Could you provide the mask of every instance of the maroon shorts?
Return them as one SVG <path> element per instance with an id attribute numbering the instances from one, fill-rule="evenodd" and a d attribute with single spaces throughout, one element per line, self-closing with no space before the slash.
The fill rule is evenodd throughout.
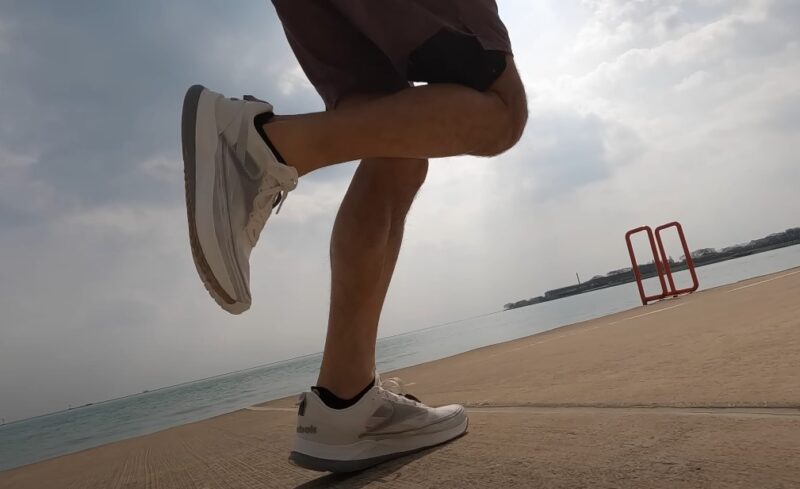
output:
<path id="1" fill-rule="evenodd" d="M 506 65 L 506 55 L 511 53 L 511 46 L 506 28 L 500 19 L 495 0 L 272 0 L 283 25 L 288 40 L 302 68 L 329 108 L 334 107 L 341 99 L 351 95 L 396 91 L 406 88 L 414 81 L 433 83 L 458 83 L 483 91 L 502 73 Z"/>

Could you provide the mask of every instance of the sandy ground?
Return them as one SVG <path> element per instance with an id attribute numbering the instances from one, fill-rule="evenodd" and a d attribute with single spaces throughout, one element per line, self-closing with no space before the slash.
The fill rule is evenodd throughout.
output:
<path id="1" fill-rule="evenodd" d="M 800 268 L 629 311 L 507 343 L 493 346 L 392 373 L 413 384 L 410 390 L 430 404 L 461 402 L 470 407 L 470 433 L 453 443 L 346 477 L 309 472 L 287 464 L 294 423 L 293 400 L 285 399 L 207 420 L 0 473 L 0 488 L 323 488 L 327 487 L 360 488 L 494 487 L 501 488 L 800 488 Z"/>

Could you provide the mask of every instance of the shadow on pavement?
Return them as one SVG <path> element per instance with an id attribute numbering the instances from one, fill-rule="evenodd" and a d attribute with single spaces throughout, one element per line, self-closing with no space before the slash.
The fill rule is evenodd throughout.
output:
<path id="1" fill-rule="evenodd" d="M 443 446 L 441 445 L 380 464 L 372 468 L 359 472 L 348 474 L 329 474 L 299 485 L 294 489 L 320 489 L 324 488 L 357 489 L 364 487 L 374 482 L 389 482 L 383 479 L 389 478 L 400 469 L 411 462 L 439 450 Z"/>

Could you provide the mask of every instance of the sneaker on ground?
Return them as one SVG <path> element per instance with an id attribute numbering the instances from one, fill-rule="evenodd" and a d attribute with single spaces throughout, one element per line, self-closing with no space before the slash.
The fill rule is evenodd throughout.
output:
<path id="1" fill-rule="evenodd" d="M 205 286 L 217 303 L 228 312 L 239 315 L 251 306 L 249 271 L 249 257 L 274 206 L 283 204 L 289 191 L 297 187 L 298 175 L 295 169 L 278 161 L 274 153 L 259 134 L 253 119 L 262 114 L 272 114 L 272 105 L 247 96 L 244 100 L 228 99 L 199 85 L 189 88 L 185 97 L 182 118 L 182 139 L 188 220 L 192 253 L 199 274 Z"/>
<path id="2" fill-rule="evenodd" d="M 465 434 L 469 422 L 464 408 L 458 404 L 435 408 L 424 405 L 411 395 L 403 394 L 395 378 L 382 382 L 377 375 L 375 385 L 354 405 L 346 409 L 336 410 L 327 407 L 314 391 L 301 394 L 294 447 L 289 458 L 292 463 L 311 470 L 337 472 L 352 472 L 362 470 L 377 464 L 447 442 Z"/>

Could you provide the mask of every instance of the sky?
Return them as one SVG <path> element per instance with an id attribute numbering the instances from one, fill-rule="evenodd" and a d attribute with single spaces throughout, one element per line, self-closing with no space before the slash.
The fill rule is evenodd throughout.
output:
<path id="1" fill-rule="evenodd" d="M 351 162 L 305 177 L 278 216 L 271 219 L 252 258 L 253 309 L 241 317 L 230 316 L 216 306 L 197 279 L 188 244 L 179 135 L 180 108 L 185 90 L 197 82 L 229 95 L 252 94 L 272 102 L 279 114 L 319 111 L 323 105 L 294 59 L 270 3 L 262 0 L 216 1 L 4 0 L 0 5 L 0 403 L 0 416 L 7 421 L 320 351 L 324 342 L 329 288 L 328 241 L 335 213 L 356 165 Z M 499 0 L 529 99 L 530 121 L 520 144 L 495 160 L 460 157 L 434 161 L 407 223 L 406 239 L 381 322 L 381 337 L 503 309 L 503 305 L 559 286 L 629 265 L 623 234 L 635 226 L 681 220 L 693 249 L 731 245 L 800 225 L 800 2 L 787 0 Z"/>

